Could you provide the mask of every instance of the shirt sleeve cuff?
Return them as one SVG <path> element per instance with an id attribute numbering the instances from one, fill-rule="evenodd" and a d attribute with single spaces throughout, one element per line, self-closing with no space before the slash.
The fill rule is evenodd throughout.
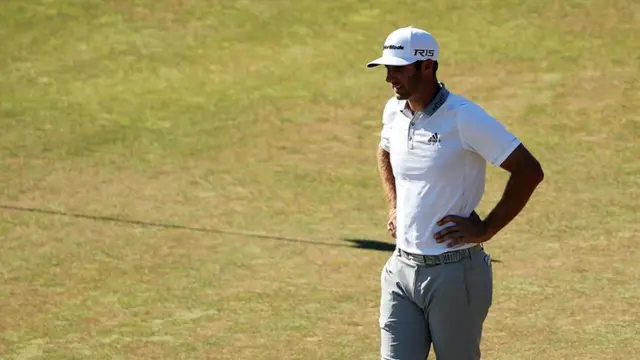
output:
<path id="1" fill-rule="evenodd" d="M 505 147 L 503 151 L 491 162 L 495 166 L 500 166 L 507 158 L 521 143 L 521 142 L 518 138 L 514 138 L 509 145 Z"/>

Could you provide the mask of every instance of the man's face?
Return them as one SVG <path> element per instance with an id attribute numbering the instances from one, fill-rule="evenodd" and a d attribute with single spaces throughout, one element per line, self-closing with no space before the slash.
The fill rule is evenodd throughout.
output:
<path id="1" fill-rule="evenodd" d="M 391 84 L 397 99 L 402 100 L 407 100 L 418 91 L 423 80 L 422 77 L 422 73 L 418 67 L 414 64 L 410 64 L 405 66 L 386 66 L 387 72 L 386 81 Z"/>

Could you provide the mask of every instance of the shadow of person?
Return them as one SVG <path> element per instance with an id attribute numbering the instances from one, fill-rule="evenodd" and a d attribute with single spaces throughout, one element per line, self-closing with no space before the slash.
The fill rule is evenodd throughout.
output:
<path id="1" fill-rule="evenodd" d="M 379 251 L 389 252 L 393 252 L 396 248 L 395 244 L 376 240 L 366 239 L 345 239 L 345 241 L 350 242 L 354 248 Z"/>

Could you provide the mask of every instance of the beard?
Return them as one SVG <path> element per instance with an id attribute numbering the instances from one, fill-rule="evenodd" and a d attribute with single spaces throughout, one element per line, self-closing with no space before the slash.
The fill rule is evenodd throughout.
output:
<path id="1" fill-rule="evenodd" d="M 395 96 L 397 100 L 408 100 L 411 94 L 405 87 L 403 87 L 399 89 L 394 89 Z"/>
<path id="2" fill-rule="evenodd" d="M 394 89 L 396 99 L 401 100 L 407 100 L 420 89 L 422 82 L 422 74 L 417 71 L 407 79 L 406 83 L 402 84 L 398 87 Z"/>

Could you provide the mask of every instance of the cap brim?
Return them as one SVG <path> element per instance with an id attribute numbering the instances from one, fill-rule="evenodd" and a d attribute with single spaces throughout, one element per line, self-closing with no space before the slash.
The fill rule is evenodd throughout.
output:
<path id="1" fill-rule="evenodd" d="M 403 66 L 411 64 L 413 62 L 398 57 L 384 56 L 381 57 L 368 63 L 367 66 L 369 68 L 375 67 L 380 65 L 399 66 Z"/>

